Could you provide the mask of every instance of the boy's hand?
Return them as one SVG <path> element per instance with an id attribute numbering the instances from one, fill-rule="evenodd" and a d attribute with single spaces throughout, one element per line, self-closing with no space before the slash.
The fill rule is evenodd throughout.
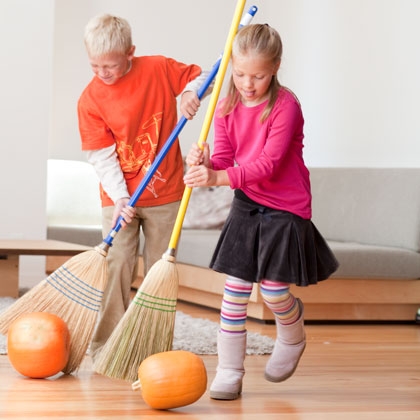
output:
<path id="1" fill-rule="evenodd" d="M 194 91 L 187 91 L 182 94 L 180 104 L 180 110 L 184 117 L 188 120 L 192 120 L 193 118 L 196 114 L 200 106 L 200 101 L 197 95 Z"/>
<path id="2" fill-rule="evenodd" d="M 136 213 L 134 208 L 127 205 L 129 201 L 129 198 L 120 198 L 115 204 L 112 222 L 112 228 L 114 228 L 116 224 L 119 217 L 120 216 L 123 218 L 121 222 L 121 227 L 124 228 L 132 221 Z"/>

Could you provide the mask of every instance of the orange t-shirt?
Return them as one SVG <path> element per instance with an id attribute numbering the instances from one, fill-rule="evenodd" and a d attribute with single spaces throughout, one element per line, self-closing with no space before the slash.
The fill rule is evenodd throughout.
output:
<path id="1" fill-rule="evenodd" d="M 177 103 L 176 98 L 182 91 L 188 82 L 196 78 L 201 72 L 200 66 L 187 65 L 162 56 L 146 56 L 133 58 L 131 70 L 113 85 L 106 85 L 95 76 L 83 92 L 78 103 L 79 128 L 82 142 L 82 150 L 96 150 L 116 144 L 117 155 L 131 196 L 134 192 L 148 169 L 163 146 L 177 123 Z M 178 140 L 176 140 L 161 163 L 137 202 L 137 206 L 156 206 L 180 200 L 184 190 L 183 177 L 183 162 Z M 101 187 L 102 206 L 114 205 L 112 201 Z"/>

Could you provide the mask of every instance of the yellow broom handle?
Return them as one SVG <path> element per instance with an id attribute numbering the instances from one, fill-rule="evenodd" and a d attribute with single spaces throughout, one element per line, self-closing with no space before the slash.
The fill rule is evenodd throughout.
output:
<path id="1" fill-rule="evenodd" d="M 215 110 L 222 86 L 224 77 L 229 63 L 233 41 L 238 29 L 246 0 L 238 0 L 228 36 L 218 72 L 216 76 L 215 84 L 212 92 L 200 135 L 198 142 L 198 144 L 202 149 L 204 141 L 206 142 Z M 181 231 L 185 215 L 191 194 L 193 188 L 185 187 L 179 210 L 177 216 L 170 240 L 169 245 L 169 250 L 175 250 L 177 246 Z"/>

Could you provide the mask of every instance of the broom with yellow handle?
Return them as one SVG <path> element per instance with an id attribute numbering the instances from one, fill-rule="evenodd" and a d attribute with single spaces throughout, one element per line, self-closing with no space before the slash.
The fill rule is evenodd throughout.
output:
<path id="1" fill-rule="evenodd" d="M 176 250 L 192 189 L 186 186 L 181 202 L 167 251 L 163 254 L 162 259 L 156 262 L 150 269 L 123 317 L 120 321 L 96 358 L 93 368 L 96 372 L 113 378 L 133 381 L 137 379 L 139 365 L 147 357 L 158 352 L 169 351 L 172 347 L 179 279 L 175 261 Z M 234 16 L 211 97 L 198 142 L 201 145 L 206 141 L 231 54 L 232 44 L 239 25 L 246 0 L 238 0 Z"/>

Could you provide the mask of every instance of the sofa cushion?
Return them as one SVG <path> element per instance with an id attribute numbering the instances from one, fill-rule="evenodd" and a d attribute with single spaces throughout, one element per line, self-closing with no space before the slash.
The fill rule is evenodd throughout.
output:
<path id="1" fill-rule="evenodd" d="M 384 279 L 388 278 L 401 279 L 416 279 L 420 278 L 420 254 L 413 251 L 401 248 L 368 245 L 352 242 L 346 242 L 328 241 L 330 246 L 340 264 L 339 269 L 331 276 L 339 278 L 380 278 Z"/>
<path id="2" fill-rule="evenodd" d="M 179 262 L 202 267 L 208 267 L 220 235 L 220 229 L 183 229 L 178 243 L 176 259 Z"/>
<path id="3" fill-rule="evenodd" d="M 93 247 L 100 244 L 103 240 L 101 226 L 96 226 L 74 225 L 70 226 L 60 225 L 56 225 L 52 226 L 47 226 L 47 238 L 49 239 L 62 241 L 80 244 Z"/>
<path id="4" fill-rule="evenodd" d="M 420 277 L 420 254 L 413 251 L 400 248 L 366 245 L 353 242 L 348 242 L 328 241 L 329 245 L 336 256 L 340 264 L 338 270 L 334 273 L 332 277 L 343 278 L 405 278 L 414 279 Z M 178 245 L 176 260 L 181 263 L 204 267 L 208 267 L 215 248 L 220 235 L 220 230 L 195 229 L 197 230 L 183 230 Z"/>
<path id="5" fill-rule="evenodd" d="M 183 224 L 183 229 L 221 229 L 228 215 L 230 209 L 234 194 L 232 189 L 224 186 L 219 187 L 199 188 L 194 188 L 192 191 L 184 219 Z"/>
<path id="6" fill-rule="evenodd" d="M 330 241 L 353 242 L 380 246 L 409 249 L 420 252 L 420 168 L 310 168 L 313 200 L 313 221 L 324 237 Z"/>

